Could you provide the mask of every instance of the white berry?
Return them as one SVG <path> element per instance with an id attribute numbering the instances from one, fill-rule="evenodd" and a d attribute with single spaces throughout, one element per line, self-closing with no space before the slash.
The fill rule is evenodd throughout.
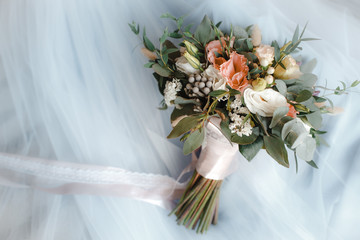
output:
<path id="1" fill-rule="evenodd" d="M 193 93 L 198 93 L 199 92 L 199 88 L 197 87 L 195 87 L 192 89 Z"/>
<path id="2" fill-rule="evenodd" d="M 190 76 L 188 80 L 191 84 L 192 83 L 196 80 L 195 79 L 192 75 L 191 78 Z"/>

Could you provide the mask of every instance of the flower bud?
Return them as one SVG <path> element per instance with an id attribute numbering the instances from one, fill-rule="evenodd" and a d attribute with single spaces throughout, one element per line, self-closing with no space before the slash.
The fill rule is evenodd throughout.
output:
<path id="1" fill-rule="evenodd" d="M 190 53 L 186 51 L 184 54 L 184 56 L 193 68 L 197 69 L 201 69 L 200 61 L 195 57 L 190 54 L 188 54 Z"/>
<path id="2" fill-rule="evenodd" d="M 184 40 L 184 42 L 187 52 L 193 56 L 196 56 L 199 50 L 198 49 L 195 45 L 186 40 Z"/>
<path id="3" fill-rule="evenodd" d="M 253 90 L 256 91 L 261 91 L 265 89 L 267 85 L 267 81 L 265 79 L 261 78 L 257 78 L 256 80 L 252 81 Z"/>

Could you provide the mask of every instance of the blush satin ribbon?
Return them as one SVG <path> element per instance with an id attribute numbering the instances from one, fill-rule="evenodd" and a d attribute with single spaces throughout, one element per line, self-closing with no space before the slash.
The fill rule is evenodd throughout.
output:
<path id="1" fill-rule="evenodd" d="M 120 168 L 102 166 L 43 159 L 10 154 L 4 153 L 0 153 L 0 185 L 12 187 L 25 188 L 31 188 L 55 194 L 81 194 L 126 197 L 143 201 L 168 209 L 173 209 L 175 199 L 179 199 L 186 187 L 186 182 L 181 183 L 180 180 L 183 175 L 196 169 L 203 177 L 214 179 L 222 179 L 234 171 L 236 161 L 232 161 L 235 153 L 235 149 L 221 133 L 218 128 L 219 124 L 219 120 L 212 118 L 211 122 L 206 125 L 206 146 L 203 146 L 199 159 L 196 156 L 195 152 L 193 152 L 193 159 L 189 166 L 187 166 L 176 180 L 168 176 L 153 174 L 148 174 L 128 171 Z"/>

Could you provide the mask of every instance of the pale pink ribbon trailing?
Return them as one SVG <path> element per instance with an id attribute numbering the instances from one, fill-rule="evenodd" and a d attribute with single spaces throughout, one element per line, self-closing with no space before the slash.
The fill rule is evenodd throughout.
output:
<path id="1" fill-rule="evenodd" d="M 168 176 L 133 172 L 118 168 L 51 160 L 21 156 L 4 153 L 0 153 L 0 185 L 7 186 L 25 188 L 31 188 L 55 194 L 82 194 L 124 197 L 131 198 L 147 202 L 171 210 L 174 206 L 174 200 L 180 198 L 186 187 L 186 182 L 182 183 L 179 181 L 184 174 L 195 169 L 203 176 L 207 178 L 218 180 L 222 179 L 233 172 L 236 168 L 236 161 L 232 160 L 238 148 L 231 145 L 218 129 L 219 123 L 219 119 L 214 119 L 206 126 L 206 144 L 202 149 L 199 160 L 193 152 L 193 160 L 189 166 L 184 169 L 177 180 Z"/>

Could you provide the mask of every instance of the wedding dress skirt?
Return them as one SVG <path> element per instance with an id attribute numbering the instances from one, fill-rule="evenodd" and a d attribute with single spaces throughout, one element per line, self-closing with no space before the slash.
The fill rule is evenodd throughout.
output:
<path id="1" fill-rule="evenodd" d="M 303 26 L 309 21 L 305 36 L 320 38 L 321 41 L 303 42 L 303 62 L 317 57 L 318 64 L 314 71 L 319 77 L 318 85 L 326 85 L 330 88 L 338 87 L 340 79 L 349 84 L 360 77 L 359 17 L 360 5 L 357 1 L 238 1 L 215 1 L 118 0 L 96 1 L 72 0 L 0 0 L 0 152 L 51 160 L 60 163 L 72 162 L 86 166 L 90 164 L 123 169 L 134 172 L 165 175 L 176 179 L 191 159 L 182 155 L 180 141 L 165 139 L 171 128 L 169 120 L 170 110 L 163 112 L 157 109 L 161 99 L 150 71 L 142 67 L 146 60 L 140 53 L 141 40 L 131 32 L 127 24 L 133 20 L 146 27 L 149 38 L 155 43 L 166 25 L 174 26 L 169 20 L 158 18 L 163 13 L 169 12 L 176 16 L 187 14 L 185 23 L 198 23 L 206 13 L 216 22 L 223 21 L 222 26 L 229 28 L 230 23 L 245 26 L 256 23 L 261 27 L 264 44 L 276 39 L 281 42 L 291 38 L 297 24 Z M 334 98 L 334 105 L 344 107 L 345 112 L 337 117 L 324 116 L 324 129 L 329 132 L 324 136 L 330 147 L 322 146 L 317 150 L 314 160 L 320 169 L 314 169 L 300 161 L 297 175 L 292 156 L 290 169 L 284 169 L 262 151 L 250 164 L 238 154 L 239 170 L 225 180 L 221 191 L 219 224 L 211 227 L 205 237 L 176 224 L 174 216 L 168 217 L 169 210 L 151 204 L 129 198 L 88 194 L 59 195 L 23 186 L 31 183 L 20 171 L 15 176 L 25 184 L 11 184 L 1 180 L 0 197 L 0 240 L 11 240 L 148 239 L 307 239 L 360 239 L 360 201 L 360 126 L 358 122 L 360 94 L 353 93 Z M 51 179 L 51 173 L 32 173 L 33 181 Z M 0 176 L 9 175 L 8 169 L 0 164 Z M 19 170 L 24 165 L 18 162 Z M 7 157 L 0 154 L 0 160 Z M 16 172 L 15 164 L 11 171 Z"/>

